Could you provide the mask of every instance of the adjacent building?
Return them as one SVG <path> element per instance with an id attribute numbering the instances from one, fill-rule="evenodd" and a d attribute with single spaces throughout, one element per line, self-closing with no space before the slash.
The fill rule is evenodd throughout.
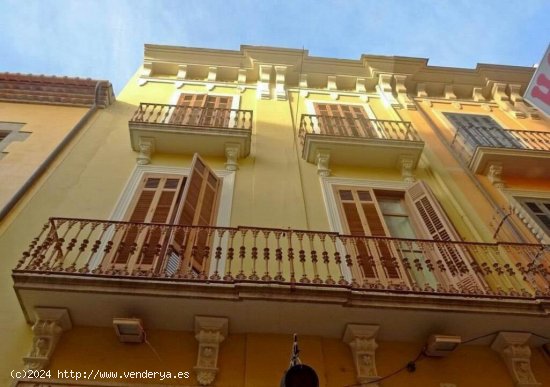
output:
<path id="1" fill-rule="evenodd" d="M 0 323 L 7 334 L 2 375 L 8 383 L 11 369 L 45 370 L 49 381 L 19 377 L 15 386 L 71 386 L 76 382 L 63 371 L 79 372 L 80 385 L 170 384 L 262 387 L 278 385 L 289 365 L 294 333 L 298 335 L 301 361 L 314 369 L 322 386 L 534 386 L 550 384 L 548 365 L 550 272 L 550 122 L 520 97 L 534 72 L 532 68 L 479 64 L 474 70 L 429 66 L 426 59 L 365 55 L 357 60 L 311 57 L 306 50 L 243 46 L 237 51 L 146 45 L 143 64 L 116 99 L 85 123 L 57 161 L 49 166 L 39 188 L 24 197 L 25 205 L 3 224 L 0 241 L 5 299 Z M 131 379 L 124 371 L 172 372 L 170 377 L 139 375 Z"/>

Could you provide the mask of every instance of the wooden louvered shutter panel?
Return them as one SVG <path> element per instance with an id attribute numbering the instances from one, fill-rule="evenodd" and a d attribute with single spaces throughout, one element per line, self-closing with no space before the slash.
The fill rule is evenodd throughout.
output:
<path id="1" fill-rule="evenodd" d="M 177 220 L 177 223 L 181 225 L 189 225 L 210 226 L 214 224 L 214 217 L 216 213 L 218 192 L 222 182 L 196 153 L 192 163 L 191 171 L 186 188 L 183 195 Z M 193 267 L 200 267 L 203 263 L 205 249 L 208 245 L 208 234 L 207 230 L 198 231 L 194 230 L 187 235 L 189 242 L 193 243 L 196 249 L 195 262 L 193 262 Z M 182 256 L 187 244 L 185 233 L 181 230 L 175 234 L 175 245 L 181 249 Z"/>
<path id="2" fill-rule="evenodd" d="M 190 94 L 182 93 L 179 97 L 178 101 L 173 113 L 170 118 L 170 124 L 189 125 L 194 125 L 198 124 L 201 116 L 202 108 L 206 100 L 206 94 Z"/>
<path id="3" fill-rule="evenodd" d="M 204 107 L 205 107 L 201 121 L 201 124 L 205 126 L 228 127 L 230 111 L 232 101 L 232 97 L 228 96 L 207 96 Z"/>
<path id="4" fill-rule="evenodd" d="M 170 223 L 171 218 L 175 208 L 178 194 L 182 189 L 185 183 L 185 178 L 167 178 L 163 180 L 163 189 L 159 197 L 150 221 L 152 223 L 161 223 L 165 224 Z M 151 228 L 146 240 L 148 247 L 144 252 L 141 262 L 141 264 L 152 264 L 157 250 L 161 253 L 164 250 L 162 244 L 162 231 L 158 228 Z"/>
<path id="5" fill-rule="evenodd" d="M 376 204 L 373 202 L 369 203 L 361 202 L 362 206 L 370 231 L 370 235 L 384 237 L 388 236 L 385 229 L 381 215 L 378 211 Z M 386 269 L 388 277 L 393 279 L 400 278 L 399 272 L 393 264 L 393 255 L 386 242 L 381 240 L 373 243 L 376 246 L 377 252 L 382 262 L 386 262 L 384 266 Z"/>
<path id="6" fill-rule="evenodd" d="M 355 203 L 351 202 L 343 202 L 342 205 L 350 234 L 356 236 L 365 236 L 366 234 Z M 367 278 L 377 278 L 375 270 L 368 261 L 372 261 L 373 258 L 368 249 L 365 240 L 359 239 L 356 244 L 357 251 L 359 256 L 359 261 Z"/>
<path id="7" fill-rule="evenodd" d="M 412 220 L 416 227 L 423 234 L 425 239 L 429 239 L 443 241 L 460 241 L 460 237 L 436 199 L 428 186 L 424 182 L 420 181 L 412 185 L 406 192 L 405 199 L 412 216 Z M 472 290 L 481 286 L 480 280 L 476 277 L 472 269 L 466 252 L 458 246 L 448 245 L 438 245 L 437 250 L 449 268 L 456 278 L 461 277 L 456 284 L 464 289 Z M 460 273 L 466 274 L 460 277 Z"/>

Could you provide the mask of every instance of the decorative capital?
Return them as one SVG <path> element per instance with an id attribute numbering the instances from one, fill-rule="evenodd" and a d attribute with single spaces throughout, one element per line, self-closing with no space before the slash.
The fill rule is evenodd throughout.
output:
<path id="1" fill-rule="evenodd" d="M 358 383 L 369 383 L 374 386 L 378 385 L 371 382 L 377 382 L 378 378 L 375 361 L 375 352 L 378 346 L 375 339 L 380 326 L 372 325 L 348 324 L 344 333 L 343 341 L 349 345 L 353 356 L 356 369 L 357 379 Z"/>
<path id="2" fill-rule="evenodd" d="M 330 157 L 330 153 L 328 151 L 324 150 L 319 150 L 316 155 L 317 171 L 319 176 L 326 177 L 330 176 L 331 171 L 329 168 Z"/>
<path id="3" fill-rule="evenodd" d="M 502 164 L 498 163 L 491 163 L 488 168 L 487 176 L 490 181 L 496 188 L 501 189 L 505 187 L 504 181 L 502 179 L 502 175 L 503 169 Z"/>
<path id="4" fill-rule="evenodd" d="M 228 334 L 228 319 L 219 317 L 195 316 L 195 337 L 199 343 L 197 359 L 197 364 L 194 368 L 197 375 L 197 380 L 200 385 L 211 385 L 214 381 L 218 371 L 217 364 L 220 344 L 224 341 Z"/>
<path id="5" fill-rule="evenodd" d="M 225 152 L 226 158 L 227 160 L 225 164 L 226 170 L 231 171 L 235 171 L 239 169 L 238 164 L 238 159 L 240 156 L 240 145 L 238 144 L 226 144 L 225 147 Z"/>
<path id="6" fill-rule="evenodd" d="M 399 159 L 399 165 L 401 172 L 402 177 L 404 181 L 410 183 L 414 183 L 416 180 L 414 173 L 414 160 L 412 157 L 408 156 L 401 156 Z"/>
<path id="7" fill-rule="evenodd" d="M 72 328 L 72 324 L 67 310 L 59 308 L 35 308 L 35 323 L 32 328 L 33 336 L 33 340 L 31 349 L 28 354 L 23 360 L 26 369 L 33 370 L 39 370 L 44 369 L 48 365 L 57 344 L 63 332 Z"/>
<path id="8" fill-rule="evenodd" d="M 530 362 L 531 354 L 531 350 L 529 345 L 529 341 L 532 335 L 530 333 L 510 332 L 500 332 L 490 347 L 500 354 L 504 361 L 514 381 L 516 387 L 536 387 L 542 385 L 536 381 L 532 371 Z"/>
<path id="9" fill-rule="evenodd" d="M 138 146 L 139 148 L 139 154 L 137 158 L 137 164 L 142 165 L 148 165 L 151 161 L 151 157 L 154 152 L 154 138 L 140 137 Z"/>

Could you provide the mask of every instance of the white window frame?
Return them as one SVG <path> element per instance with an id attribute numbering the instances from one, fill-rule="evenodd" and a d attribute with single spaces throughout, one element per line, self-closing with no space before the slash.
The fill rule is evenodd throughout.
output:
<path id="1" fill-rule="evenodd" d="M 164 174 L 189 176 L 191 172 L 191 167 L 180 167 L 149 165 L 136 165 L 120 195 L 109 219 L 113 221 L 123 221 L 125 215 L 128 211 L 142 180 L 146 174 Z M 224 170 L 212 170 L 221 180 L 221 188 L 216 220 L 214 227 L 230 227 L 231 213 L 235 180 L 235 172 Z M 94 268 L 101 264 L 102 254 L 98 254 L 90 260 L 90 266 Z M 113 236 L 114 230 L 110 230 L 105 236 L 99 251 L 103 251 L 105 245 Z M 222 253 L 222 257 L 226 257 L 227 243 L 227 232 L 221 240 Z M 223 273 L 225 269 L 225 259 L 221 259 L 218 266 L 218 271 Z M 215 269 L 214 265 L 211 265 L 209 275 L 212 275 Z M 211 259 L 214 259 L 215 249 L 213 249 L 211 255 Z"/>
<path id="2" fill-rule="evenodd" d="M 323 199 L 328 219 L 330 230 L 344 235 L 346 232 L 342 223 L 334 188 L 336 186 L 343 186 L 362 187 L 376 189 L 384 189 L 399 190 L 405 192 L 410 185 L 408 182 L 396 181 L 374 180 L 346 178 L 332 177 L 320 177 Z M 343 275 L 346 280 L 351 281 L 352 276 L 348 266 L 343 263 L 341 265 Z M 342 255 L 345 250 L 344 247 L 339 240 L 336 247 Z"/>
<path id="3" fill-rule="evenodd" d="M 518 190 L 520 189 L 503 189 L 502 192 L 508 201 L 513 211 L 518 217 L 527 227 L 539 241 L 546 244 L 550 244 L 550 234 L 542 227 L 539 224 L 532 216 L 532 214 L 515 198 L 529 198 L 533 199 L 546 200 L 550 201 L 550 192 L 546 191 Z"/>

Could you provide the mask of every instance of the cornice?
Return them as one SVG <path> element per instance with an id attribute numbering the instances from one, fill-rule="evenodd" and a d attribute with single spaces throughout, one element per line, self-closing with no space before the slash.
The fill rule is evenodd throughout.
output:
<path id="1" fill-rule="evenodd" d="M 98 106 L 105 107 L 111 104 L 115 99 L 112 87 L 109 81 L 101 81 L 90 79 L 85 79 L 74 77 L 63 77 L 13 73 L 0 73 L 0 101 L 8 102 L 71 106 L 84 107 L 91 107 L 94 103 L 96 96 L 96 86 L 98 82 L 101 82 L 99 89 Z"/>

